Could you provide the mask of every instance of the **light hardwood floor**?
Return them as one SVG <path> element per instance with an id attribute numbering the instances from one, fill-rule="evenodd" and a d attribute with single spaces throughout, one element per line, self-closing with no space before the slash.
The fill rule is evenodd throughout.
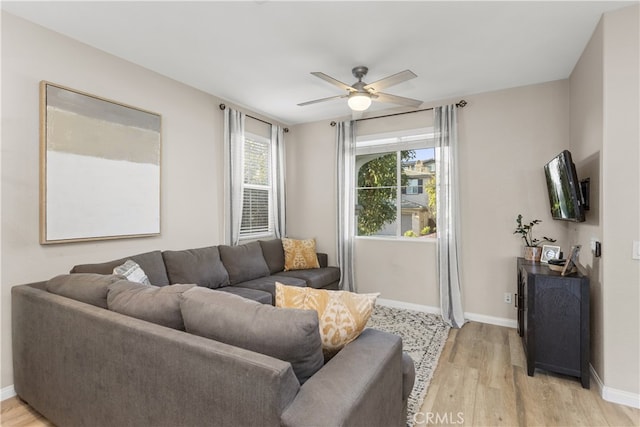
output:
<path id="1" fill-rule="evenodd" d="M 577 379 L 536 371 L 534 377 L 527 377 L 525 359 L 520 339 L 514 329 L 472 322 L 457 330 L 452 330 L 442 354 L 420 413 L 416 417 L 419 426 L 433 425 L 502 426 L 640 426 L 640 410 L 610 403 L 601 399 L 593 383 L 590 390 L 583 389 Z M 49 422 L 17 398 L 12 398 L 2 402 L 0 424 L 4 427 L 33 427 L 52 426 Z"/>
<path id="2" fill-rule="evenodd" d="M 578 379 L 536 370 L 533 377 L 527 376 L 526 361 L 520 338 L 515 329 L 471 322 L 458 331 L 452 329 L 431 382 L 425 401 L 416 419 L 420 425 L 512 426 L 640 426 L 640 410 L 604 401 L 600 396 L 593 381 L 589 390 L 583 389 Z"/>

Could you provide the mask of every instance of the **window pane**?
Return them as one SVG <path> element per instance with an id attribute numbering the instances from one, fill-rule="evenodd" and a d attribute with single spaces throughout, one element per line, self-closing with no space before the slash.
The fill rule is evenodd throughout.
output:
<path id="1" fill-rule="evenodd" d="M 378 140 L 367 141 L 366 147 L 359 146 L 356 158 L 357 177 L 356 198 L 357 202 L 356 219 L 358 229 L 356 235 L 363 236 L 421 237 L 426 236 L 435 237 L 435 217 L 436 211 L 435 188 L 435 148 L 429 146 L 432 141 L 422 140 L 408 143 L 404 140 L 412 135 L 405 135 L 381 145 Z"/>
<path id="2" fill-rule="evenodd" d="M 270 217 L 270 199 L 271 195 L 270 180 L 270 140 L 250 137 L 245 139 L 244 154 L 244 185 L 243 208 L 240 231 L 241 236 L 249 236 L 272 232 L 272 221 Z"/>
<path id="3" fill-rule="evenodd" d="M 250 139 L 246 139 L 245 144 L 244 158 L 245 166 L 245 175 L 244 180 L 245 184 L 264 185 L 269 185 L 269 167 L 270 163 L 269 158 L 269 145 L 267 142 L 255 141 Z"/>
<path id="4" fill-rule="evenodd" d="M 397 189 L 397 153 L 388 153 L 375 156 L 368 155 L 364 158 L 373 158 L 360 167 L 358 174 L 358 186 L 356 195 L 358 208 L 358 235 L 379 235 L 383 232 L 388 236 L 390 226 L 395 223 L 397 215 L 397 205 L 396 201 Z M 394 227 L 393 231 L 391 235 L 397 234 Z"/>
<path id="5" fill-rule="evenodd" d="M 244 193 L 242 218 L 240 234 L 247 234 L 265 232 L 269 232 L 269 191 L 265 189 L 244 188 Z"/>
<path id="6" fill-rule="evenodd" d="M 434 147 L 433 148 L 401 151 L 403 184 L 401 207 L 401 232 L 404 237 L 417 237 L 432 234 L 435 230 L 435 155 Z"/>

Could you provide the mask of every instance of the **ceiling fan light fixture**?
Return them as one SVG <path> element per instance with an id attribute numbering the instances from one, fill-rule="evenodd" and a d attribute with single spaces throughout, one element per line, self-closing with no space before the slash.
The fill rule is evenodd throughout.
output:
<path id="1" fill-rule="evenodd" d="M 354 111 L 364 111 L 368 109 L 372 103 L 371 98 L 368 94 L 364 93 L 355 92 L 350 94 L 348 100 L 348 106 Z"/>

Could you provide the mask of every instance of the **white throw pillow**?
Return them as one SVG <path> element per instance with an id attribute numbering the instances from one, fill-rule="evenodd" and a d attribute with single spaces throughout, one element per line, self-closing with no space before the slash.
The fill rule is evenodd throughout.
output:
<path id="1" fill-rule="evenodd" d="M 127 260 L 124 264 L 118 266 L 113 269 L 113 274 L 124 276 L 127 280 L 147 285 L 151 285 L 151 284 L 146 274 L 142 268 L 138 264 L 132 260 Z"/>

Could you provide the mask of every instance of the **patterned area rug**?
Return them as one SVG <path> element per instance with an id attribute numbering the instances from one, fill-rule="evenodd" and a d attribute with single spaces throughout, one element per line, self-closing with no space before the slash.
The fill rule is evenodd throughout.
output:
<path id="1" fill-rule="evenodd" d="M 414 362 L 416 373 L 416 378 L 414 386 L 408 401 L 407 420 L 407 426 L 414 426 L 413 415 L 419 411 L 425 398 L 428 387 L 449 333 L 449 327 L 444 323 L 439 315 L 410 310 L 387 307 L 377 305 L 367 324 L 368 327 L 396 334 L 402 338 L 403 350 L 408 353 Z"/>

